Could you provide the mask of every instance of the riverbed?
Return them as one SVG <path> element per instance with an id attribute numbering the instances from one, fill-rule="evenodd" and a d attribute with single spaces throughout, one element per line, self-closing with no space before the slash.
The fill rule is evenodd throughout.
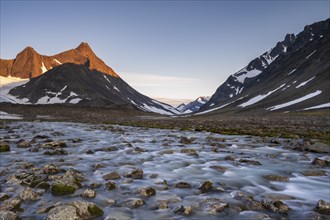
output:
<path id="1" fill-rule="evenodd" d="M 315 216 L 326 219 L 326 216 L 315 212 L 316 203 L 320 200 L 329 201 L 330 190 L 329 185 L 330 173 L 329 166 L 312 165 L 316 158 L 325 161 L 330 161 L 330 155 L 292 150 L 292 146 L 298 144 L 301 140 L 265 138 L 250 136 L 223 135 L 207 132 L 186 131 L 110 125 L 100 125 L 58 122 L 9 122 L 0 129 L 0 138 L 9 144 L 10 151 L 0 153 L 1 191 L 13 198 L 18 197 L 27 186 L 18 181 L 13 181 L 13 176 L 43 170 L 45 165 L 52 164 L 60 170 L 55 176 L 63 174 L 71 169 L 80 172 L 85 179 L 74 193 L 66 195 L 54 195 L 50 189 L 40 190 L 34 186 L 34 190 L 41 196 L 37 201 L 21 201 L 21 210 L 15 211 L 21 218 L 44 219 L 48 212 L 41 213 L 41 209 L 57 202 L 64 204 L 74 201 L 81 200 L 94 203 L 103 210 L 104 214 L 96 219 L 269 219 L 274 218 L 309 219 Z M 121 177 L 110 180 L 117 186 L 111 190 L 106 188 L 107 179 L 103 176 L 114 171 Z M 61 148 L 63 153 L 44 153 L 53 149 L 46 148 L 47 143 L 60 143 L 66 143 Z M 267 207 L 266 203 L 271 204 L 279 200 L 288 207 L 288 211 L 281 211 Z M 88 187 L 97 193 L 95 198 L 87 198 L 80 196 Z M 145 203 L 137 207 L 128 206 L 127 201 L 140 198 Z M 143 195 L 140 190 L 149 187 L 155 190 L 155 195 Z M 142 178 L 134 178 L 130 173 L 138 168 L 143 171 Z M 45 181 L 51 186 L 55 178 L 48 174 Z M 25 147 L 17 147 L 23 140 L 31 144 Z M 201 185 L 206 182 L 211 183 L 211 187 L 206 188 Z"/>

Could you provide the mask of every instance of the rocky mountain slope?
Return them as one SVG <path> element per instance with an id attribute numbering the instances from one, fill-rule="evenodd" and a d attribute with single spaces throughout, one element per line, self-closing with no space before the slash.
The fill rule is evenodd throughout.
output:
<path id="1" fill-rule="evenodd" d="M 276 47 L 252 61 L 249 65 L 242 70 L 230 76 L 226 82 L 220 86 L 212 97 L 205 105 L 201 107 L 201 111 L 205 113 L 211 112 L 220 109 L 224 112 L 229 111 L 233 112 L 288 111 L 300 110 L 312 108 L 330 107 L 330 102 L 329 98 L 330 90 L 330 24 L 330 19 L 308 25 L 298 35 L 288 34 L 282 42 L 277 43 Z"/>
<path id="2" fill-rule="evenodd" d="M 7 61 L 1 60 L 1 79 L 19 79 L 30 78 L 29 82 L 11 89 L 8 94 L 1 94 L 1 101 L 6 101 L 23 104 L 53 104 L 57 103 L 99 107 L 117 107 L 134 108 L 149 112 L 159 113 L 168 115 L 180 113 L 175 108 L 169 105 L 159 102 L 141 94 L 131 87 L 100 59 L 96 56 L 87 43 L 82 43 L 75 49 L 69 50 L 53 56 L 44 56 L 39 54 L 30 47 L 27 48 L 17 55 L 16 59 Z M 9 64 L 14 63 L 9 69 Z"/>
<path id="3" fill-rule="evenodd" d="M 204 96 L 200 96 L 202 97 L 199 97 L 195 100 L 187 104 L 181 103 L 176 109 L 180 112 L 185 114 L 188 113 L 197 112 L 200 108 L 203 105 L 208 101 L 210 97 Z"/>
<path id="4" fill-rule="evenodd" d="M 38 53 L 31 47 L 27 47 L 17 55 L 15 59 L 8 60 L 0 59 L 0 75 L 5 77 L 10 76 L 24 79 L 25 78 L 33 78 L 39 76 L 45 72 L 55 67 L 68 62 L 78 64 L 88 64 L 90 69 L 94 69 L 114 77 L 118 77 L 118 75 L 99 58 L 95 54 L 87 43 L 83 42 L 76 48 L 51 56 L 42 55 Z"/>

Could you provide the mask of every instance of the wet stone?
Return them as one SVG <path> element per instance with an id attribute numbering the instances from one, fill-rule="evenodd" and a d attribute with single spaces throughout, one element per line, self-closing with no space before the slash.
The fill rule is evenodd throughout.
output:
<path id="1" fill-rule="evenodd" d="M 102 164 L 95 164 L 91 166 L 95 169 L 105 168 L 104 167 L 106 166 Z"/>
<path id="2" fill-rule="evenodd" d="M 32 189 L 28 187 L 24 189 L 20 194 L 21 201 L 22 200 L 24 201 L 29 200 L 33 201 L 37 200 L 40 200 L 40 196 Z"/>
<path id="3" fill-rule="evenodd" d="M 55 165 L 51 164 L 48 164 L 43 167 L 43 172 L 46 174 L 52 174 L 50 175 L 56 174 L 60 172 L 59 170 Z"/>
<path id="4" fill-rule="evenodd" d="M 228 203 L 214 203 L 210 204 L 207 208 L 207 210 L 208 212 L 213 214 L 222 212 L 227 206 L 228 208 Z"/>
<path id="5" fill-rule="evenodd" d="M 71 219 L 81 219 L 81 218 L 78 213 L 76 208 L 74 206 L 68 205 L 60 205 L 50 209 L 50 210 L 47 215 L 46 220 L 54 220 Z"/>
<path id="6" fill-rule="evenodd" d="M 143 170 L 141 169 L 134 169 L 131 173 L 127 174 L 126 177 L 136 179 L 143 179 Z"/>
<path id="7" fill-rule="evenodd" d="M 102 184 L 97 182 L 95 183 L 91 183 L 89 186 L 89 188 L 99 188 L 101 185 Z"/>
<path id="8" fill-rule="evenodd" d="M 176 208 L 174 211 L 174 213 L 178 214 L 182 214 L 187 216 L 192 214 L 192 207 L 190 206 L 184 206 L 180 205 L 182 206 Z"/>
<path id="9" fill-rule="evenodd" d="M 123 205 L 124 206 L 130 208 L 138 208 L 145 204 L 144 200 L 137 198 L 134 198 L 130 199 L 124 202 Z"/>
<path id="10" fill-rule="evenodd" d="M 39 147 L 33 147 L 28 150 L 31 152 L 39 152 Z"/>
<path id="11" fill-rule="evenodd" d="M 10 198 L 10 196 L 6 193 L 1 192 L 0 195 L 0 201 L 2 201 L 6 200 Z"/>
<path id="12" fill-rule="evenodd" d="M 46 151 L 42 154 L 47 155 L 68 155 L 68 152 L 66 150 L 62 149 L 57 149 L 55 150 L 50 151 Z"/>
<path id="13" fill-rule="evenodd" d="M 51 186 L 51 190 L 52 194 L 57 196 L 60 195 L 66 195 L 75 193 L 75 187 L 68 185 L 62 184 L 56 183 L 58 184 L 54 184 Z"/>
<path id="14" fill-rule="evenodd" d="M 259 161 L 244 159 L 240 159 L 239 162 L 242 163 L 246 163 L 246 164 L 259 166 L 262 165 Z"/>
<path id="15" fill-rule="evenodd" d="M 34 136 L 33 139 L 45 139 L 50 137 L 46 135 L 36 135 L 38 136 Z"/>
<path id="16" fill-rule="evenodd" d="M 107 190 L 112 190 L 116 189 L 116 184 L 114 182 L 110 181 L 106 183 L 105 184 Z"/>
<path id="17" fill-rule="evenodd" d="M 156 190 L 154 188 L 150 187 L 145 187 L 147 188 L 142 188 L 138 190 L 140 195 L 148 197 L 150 196 L 154 196 L 156 194 Z"/>
<path id="18" fill-rule="evenodd" d="M 43 145 L 43 147 L 48 148 L 66 148 L 67 146 L 65 142 L 61 141 L 50 141 L 52 142 L 48 142 Z"/>
<path id="19" fill-rule="evenodd" d="M 108 205 L 114 205 L 116 202 L 116 200 L 112 199 L 107 199 L 106 202 Z"/>
<path id="20" fill-rule="evenodd" d="M 94 154 L 94 151 L 90 149 L 86 151 L 86 154 Z"/>
<path id="21" fill-rule="evenodd" d="M 23 140 L 25 141 L 22 141 L 19 143 L 17 145 L 18 148 L 29 148 L 33 146 L 29 143 L 30 142 Z"/>
<path id="22" fill-rule="evenodd" d="M 168 203 L 167 201 L 161 201 L 158 207 L 160 209 L 168 209 L 169 208 Z"/>
<path id="23" fill-rule="evenodd" d="M 185 182 L 179 182 L 175 184 L 175 187 L 178 188 L 191 188 L 192 187 L 189 183 Z"/>
<path id="24" fill-rule="evenodd" d="M 306 170 L 308 171 L 304 171 L 302 174 L 305 176 L 325 176 L 327 175 L 325 170 Z"/>
<path id="25" fill-rule="evenodd" d="M 11 198 L 6 200 L 0 204 L 0 210 L 13 211 L 20 211 L 21 209 L 20 207 L 21 203 L 21 199 L 16 197 L 15 198 Z"/>
<path id="26" fill-rule="evenodd" d="M 192 138 L 190 139 L 186 137 L 182 136 L 181 138 L 180 136 L 180 140 L 179 143 L 184 144 L 192 144 L 193 140 Z"/>
<path id="27" fill-rule="evenodd" d="M 322 166 L 320 167 L 326 166 L 330 166 L 330 161 L 326 160 L 318 159 L 320 158 L 315 158 L 312 162 L 311 164 L 313 165 Z"/>
<path id="28" fill-rule="evenodd" d="M 118 172 L 117 171 L 113 171 L 103 176 L 104 181 L 105 180 L 109 180 L 120 179 L 120 176 Z"/>
<path id="29" fill-rule="evenodd" d="M 199 156 L 195 149 L 182 149 L 181 152 L 182 153 L 189 155 L 198 157 Z"/>
<path id="30" fill-rule="evenodd" d="M 158 174 L 151 174 L 149 177 L 149 178 L 154 179 L 158 177 Z"/>
<path id="31" fill-rule="evenodd" d="M 205 193 L 211 190 L 212 189 L 212 185 L 213 185 L 211 181 L 205 181 L 199 188 L 202 193 Z"/>
<path id="32" fill-rule="evenodd" d="M 220 172 L 224 172 L 223 173 L 228 169 L 226 167 L 213 165 L 214 166 L 210 166 L 210 168 Z"/>
<path id="33" fill-rule="evenodd" d="M 82 197 L 87 198 L 95 198 L 96 196 L 96 192 L 95 191 L 90 189 L 86 189 L 81 195 Z"/>
<path id="34" fill-rule="evenodd" d="M 286 182 L 290 181 L 289 180 L 289 177 L 277 175 L 267 175 L 265 176 L 264 177 L 264 178 L 270 181 Z"/>
<path id="35" fill-rule="evenodd" d="M 330 203 L 323 200 L 319 200 L 317 203 L 315 210 L 317 212 L 323 214 L 330 215 Z"/>
<path id="36" fill-rule="evenodd" d="M 20 219 L 18 215 L 14 212 L 10 211 L 0 210 L 0 219 L 3 220 L 18 220 Z"/>
<path id="37" fill-rule="evenodd" d="M 226 160 L 234 161 L 235 159 L 233 156 L 229 155 L 228 155 L 223 159 Z"/>
<path id="38" fill-rule="evenodd" d="M 0 142 L 0 152 L 6 152 L 10 151 L 10 147 L 8 143 L 6 142 Z"/>

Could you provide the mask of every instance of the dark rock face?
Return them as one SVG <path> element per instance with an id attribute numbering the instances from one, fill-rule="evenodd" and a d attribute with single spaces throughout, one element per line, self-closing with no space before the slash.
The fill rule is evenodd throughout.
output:
<path id="1" fill-rule="evenodd" d="M 200 108 L 203 105 L 208 101 L 210 97 L 206 97 L 200 96 L 202 97 L 199 97 L 195 100 L 185 105 L 184 103 L 180 104 L 176 109 L 180 112 L 182 113 L 186 113 L 197 112 Z"/>
<path id="2" fill-rule="evenodd" d="M 330 77 L 328 73 L 330 66 L 328 61 L 330 57 L 330 19 L 306 26 L 302 32 L 297 35 L 289 34 L 285 37 L 284 41 L 280 42 L 272 49 L 249 63 L 246 67 L 229 77 L 226 82 L 221 85 L 206 104 L 200 107 L 200 111 L 204 111 L 213 108 L 222 106 L 221 111 L 225 109 L 239 112 L 248 111 L 273 111 L 278 110 L 274 106 L 290 102 L 317 91 L 322 92 L 314 97 L 289 105 L 291 107 L 286 106 L 279 108 L 284 111 L 300 110 L 329 102 L 327 95 L 330 93 L 328 84 Z M 253 104 L 245 105 L 249 101 Z"/>
<path id="3" fill-rule="evenodd" d="M 53 68 L 40 76 L 33 78 L 27 83 L 21 86 L 16 87 L 11 90 L 10 94 L 20 99 L 27 99 L 30 104 L 47 104 L 60 103 L 70 105 L 77 104 L 81 106 L 102 107 L 113 107 L 134 108 L 146 111 L 154 111 L 167 114 L 172 114 L 176 112 L 174 108 L 168 105 L 163 104 L 141 94 L 135 90 L 119 77 L 111 76 L 103 73 L 96 70 L 92 70 L 85 65 L 79 65 L 72 63 L 67 63 Z"/>

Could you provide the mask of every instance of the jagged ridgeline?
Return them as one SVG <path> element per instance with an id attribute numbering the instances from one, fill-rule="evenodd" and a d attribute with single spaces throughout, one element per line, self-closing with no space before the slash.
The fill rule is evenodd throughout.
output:
<path id="1" fill-rule="evenodd" d="M 1 76 L 6 77 L 14 77 L 22 79 L 31 79 L 26 84 L 13 88 L 8 95 L 7 100 L 15 103 L 26 104 L 51 104 L 60 103 L 64 104 L 100 107 L 113 107 L 134 108 L 148 112 L 152 112 L 170 115 L 179 113 L 176 109 L 169 105 L 159 102 L 139 93 L 116 74 L 114 70 L 106 65 L 101 59 L 97 57 L 88 44 L 83 42 L 76 48 L 51 56 L 40 55 L 32 47 L 28 47 L 18 54 L 15 59 L 9 60 L 1 60 Z"/>

